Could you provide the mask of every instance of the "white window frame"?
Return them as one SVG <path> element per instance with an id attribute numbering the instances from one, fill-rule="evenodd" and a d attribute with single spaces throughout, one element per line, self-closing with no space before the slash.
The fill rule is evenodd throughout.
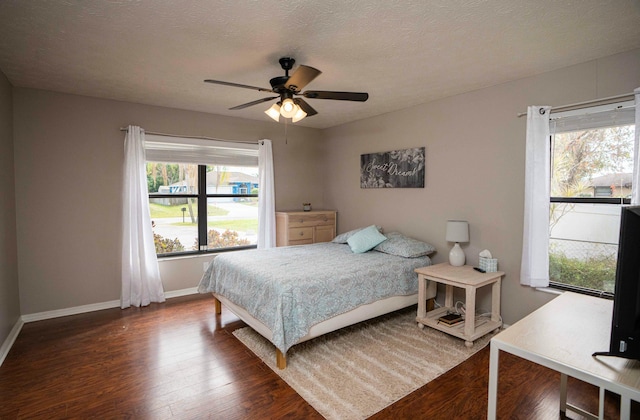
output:
<path id="1" fill-rule="evenodd" d="M 550 116 L 549 125 L 550 136 L 559 133 L 581 130 L 597 129 L 622 125 L 635 124 L 634 100 L 614 103 L 561 112 L 557 112 Z M 579 197 L 554 197 L 550 195 L 550 203 L 578 203 L 600 205 L 609 205 L 613 204 L 626 205 L 631 203 L 631 199 L 608 197 L 600 197 L 594 193 L 594 197 L 583 198 Z M 549 281 L 549 287 L 602 296 L 614 296 L 607 292 L 583 288 L 568 284 Z M 634 161 L 634 174 L 637 170 L 638 152 L 636 147 Z M 550 153 L 553 159 L 553 143 L 550 141 Z M 636 126 L 636 144 L 638 135 Z M 552 158 L 550 164 L 554 164 Z M 550 165 L 549 171 L 553 170 Z"/>
<path id="2" fill-rule="evenodd" d="M 208 249 L 207 244 L 207 206 L 208 198 L 231 197 L 258 197 L 258 194 L 222 194 L 206 193 L 206 166 L 221 166 L 252 167 L 259 168 L 258 156 L 259 148 L 257 142 L 242 142 L 226 141 L 202 138 L 182 137 L 157 134 L 145 134 L 145 155 L 147 162 L 160 162 L 198 164 L 198 194 L 150 194 L 149 198 L 180 197 L 198 197 L 198 239 L 199 249 L 175 253 L 157 254 L 158 258 L 189 254 L 199 254 L 258 247 L 255 245 L 238 246 L 230 248 L 220 248 Z"/>

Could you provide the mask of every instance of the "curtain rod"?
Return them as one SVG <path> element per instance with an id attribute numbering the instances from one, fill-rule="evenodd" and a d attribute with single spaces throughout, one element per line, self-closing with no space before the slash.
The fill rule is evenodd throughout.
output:
<path id="1" fill-rule="evenodd" d="M 627 94 L 618 95 L 605 98 L 587 101 L 566 105 L 555 107 L 551 107 L 550 110 L 551 113 L 556 112 L 569 111 L 571 110 L 585 108 L 589 106 L 601 105 L 605 105 L 623 100 L 634 100 L 634 93 L 629 93 Z M 527 116 L 527 112 L 517 114 L 517 117 Z"/>
<path id="2" fill-rule="evenodd" d="M 172 134 L 163 133 L 144 130 L 146 134 L 170 137 L 176 137 L 196 139 L 219 141 L 235 143 L 252 144 L 259 144 L 259 141 L 254 141 L 246 140 L 248 141 L 236 140 L 228 140 L 209 137 L 201 136 L 178 135 Z M 128 127 L 120 127 L 120 131 L 128 132 Z"/>

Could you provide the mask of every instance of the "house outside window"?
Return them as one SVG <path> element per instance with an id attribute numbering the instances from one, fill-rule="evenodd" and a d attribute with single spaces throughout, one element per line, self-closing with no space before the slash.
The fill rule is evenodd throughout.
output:
<path id="1" fill-rule="evenodd" d="M 259 175 L 257 142 L 229 141 L 199 137 L 180 137 L 162 134 L 146 133 L 145 142 L 146 165 L 150 208 L 156 253 L 159 257 L 222 251 L 257 247 Z M 238 190 L 237 185 L 248 185 L 247 193 L 242 193 Z"/>
<path id="2" fill-rule="evenodd" d="M 232 167 L 178 163 L 154 162 L 147 162 L 147 178 L 150 210 L 157 256 L 164 256 L 255 247 L 257 243 L 258 221 L 258 167 Z M 236 188 L 241 183 L 243 188 Z"/>
<path id="3" fill-rule="evenodd" d="M 635 127 L 633 109 L 628 110 L 626 103 L 613 106 L 614 111 L 588 110 L 572 111 L 552 115 L 550 124 L 551 140 L 551 186 L 549 230 L 549 276 L 551 286 L 600 295 L 612 295 L 614 291 L 621 206 L 630 203 L 634 155 L 634 137 Z"/>

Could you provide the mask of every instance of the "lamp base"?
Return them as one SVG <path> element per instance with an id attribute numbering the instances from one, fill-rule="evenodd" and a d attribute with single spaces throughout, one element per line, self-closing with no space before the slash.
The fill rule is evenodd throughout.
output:
<path id="1" fill-rule="evenodd" d="M 457 241 L 450 251 L 449 256 L 449 261 L 450 265 L 455 266 L 464 266 L 466 258 L 464 252 Z"/>

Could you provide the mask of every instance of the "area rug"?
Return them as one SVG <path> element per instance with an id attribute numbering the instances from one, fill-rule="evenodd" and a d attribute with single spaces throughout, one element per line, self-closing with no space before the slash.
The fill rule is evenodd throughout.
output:
<path id="1" fill-rule="evenodd" d="M 326 419 L 364 419 L 388 406 L 459 364 L 484 347 L 489 341 L 491 334 L 477 340 L 472 348 L 467 348 L 462 340 L 428 327 L 420 330 L 415 321 L 416 312 L 414 307 L 357 324 L 297 345 L 287 352 L 287 368 L 283 370 L 277 368 L 275 362 L 275 347 L 252 329 L 248 327 L 236 330 L 233 334 L 260 358 Z"/>

